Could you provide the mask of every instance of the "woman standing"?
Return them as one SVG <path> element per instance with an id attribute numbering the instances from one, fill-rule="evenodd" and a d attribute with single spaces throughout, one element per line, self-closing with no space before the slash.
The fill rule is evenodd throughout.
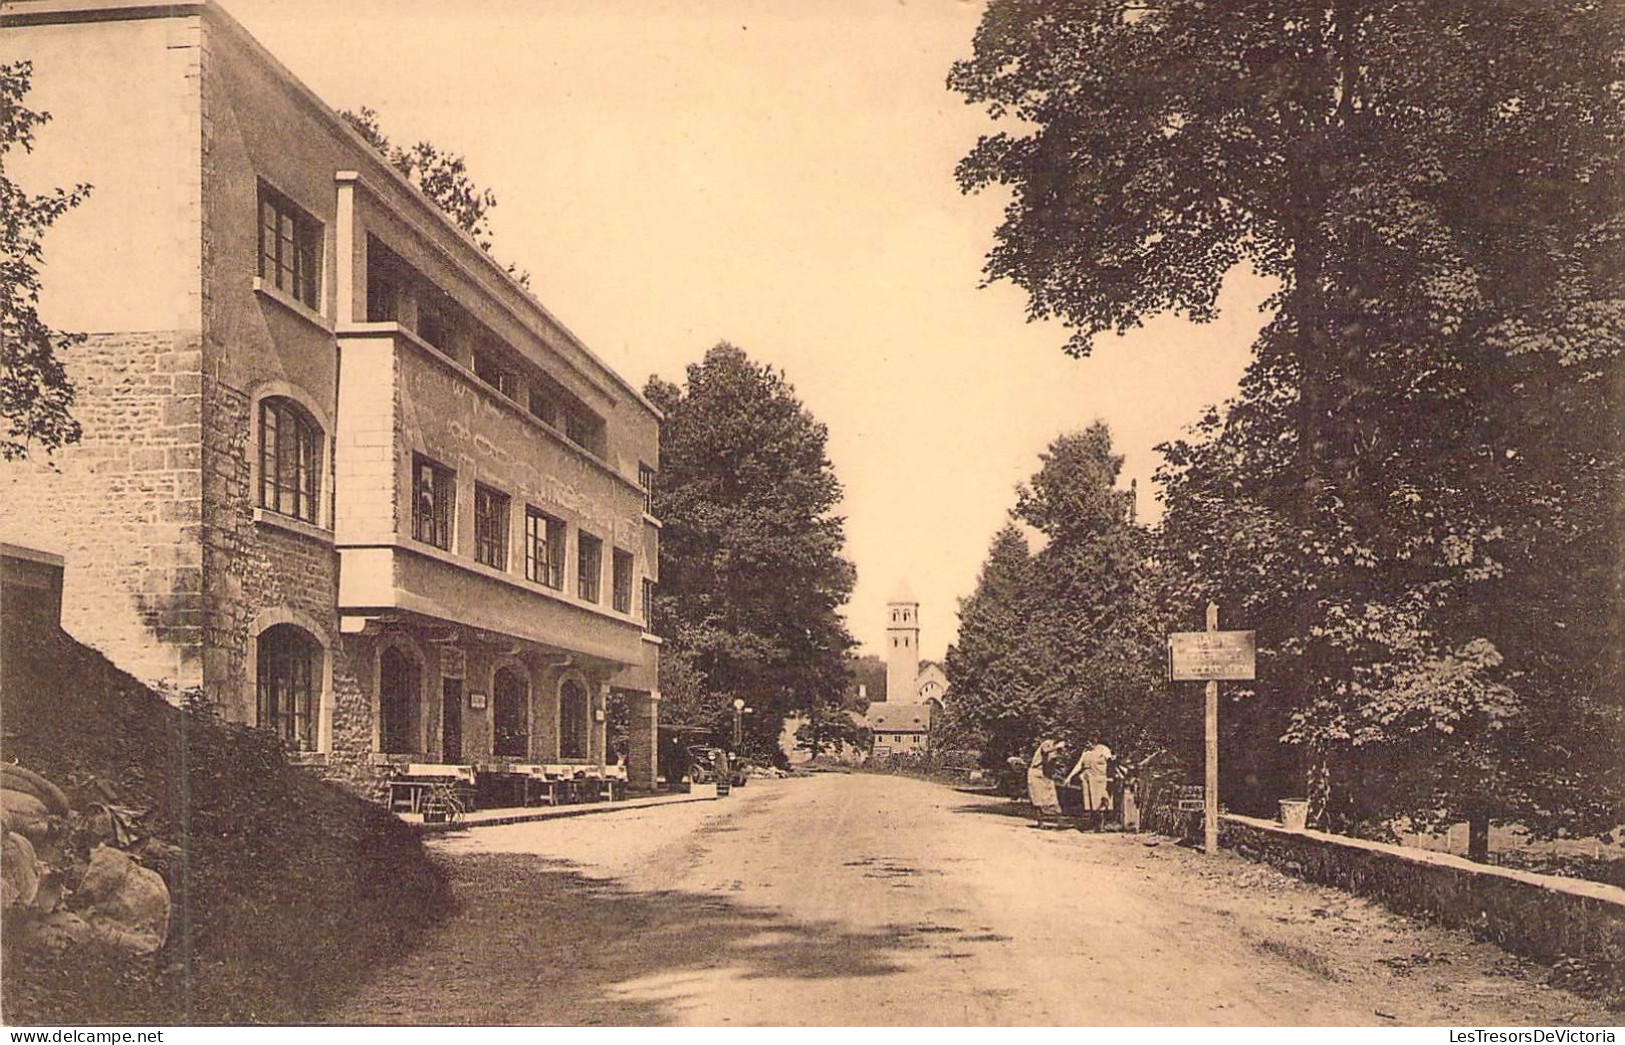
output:
<path id="1" fill-rule="evenodd" d="M 1097 830 L 1103 824 L 1106 817 L 1112 810 L 1108 787 L 1108 767 L 1113 755 L 1106 745 L 1098 743 L 1083 752 L 1064 782 L 1068 783 L 1077 778 L 1082 790 L 1082 802 L 1085 812 L 1096 819 Z"/>
<path id="2" fill-rule="evenodd" d="M 1061 742 L 1051 739 L 1045 739 L 1039 743 L 1029 764 L 1027 779 L 1029 799 L 1035 810 L 1039 827 L 1046 827 L 1046 817 L 1060 818 L 1060 809 L 1053 773 L 1053 767 L 1061 752 Z"/>

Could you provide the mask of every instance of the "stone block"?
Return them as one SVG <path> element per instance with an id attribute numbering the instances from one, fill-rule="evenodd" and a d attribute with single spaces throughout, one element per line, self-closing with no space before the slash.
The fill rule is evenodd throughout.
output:
<path id="1" fill-rule="evenodd" d="M 160 521 L 179 522 L 196 522 L 201 520 L 201 504 L 199 500 L 194 498 L 167 501 L 159 505 L 158 517 Z"/>
<path id="2" fill-rule="evenodd" d="M 202 402 L 201 396 L 191 395 L 171 399 L 163 405 L 162 420 L 165 425 L 190 425 L 200 423 L 202 414 L 201 406 Z"/>
<path id="3" fill-rule="evenodd" d="M 201 467 L 202 448 L 198 444 L 189 446 L 176 446 L 168 448 L 164 451 L 166 467 L 173 469 L 188 469 Z"/>
<path id="4" fill-rule="evenodd" d="M 166 454 L 163 448 L 136 448 L 131 450 L 129 460 L 129 467 L 136 471 L 146 471 L 166 468 Z"/>

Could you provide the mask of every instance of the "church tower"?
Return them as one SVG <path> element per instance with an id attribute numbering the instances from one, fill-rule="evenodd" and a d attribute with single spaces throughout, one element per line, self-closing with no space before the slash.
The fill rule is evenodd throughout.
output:
<path id="1" fill-rule="evenodd" d="M 888 602 L 887 643 L 887 701 L 911 704 L 915 702 L 915 688 L 919 667 L 919 634 L 918 603 L 905 580 Z"/>

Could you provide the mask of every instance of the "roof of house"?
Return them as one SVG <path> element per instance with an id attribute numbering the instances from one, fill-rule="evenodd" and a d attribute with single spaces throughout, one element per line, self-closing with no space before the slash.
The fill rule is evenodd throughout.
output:
<path id="1" fill-rule="evenodd" d="M 886 702 L 880 702 L 869 705 L 867 716 L 867 725 L 874 732 L 923 732 L 928 730 L 933 708 L 927 704 L 897 704 Z"/>

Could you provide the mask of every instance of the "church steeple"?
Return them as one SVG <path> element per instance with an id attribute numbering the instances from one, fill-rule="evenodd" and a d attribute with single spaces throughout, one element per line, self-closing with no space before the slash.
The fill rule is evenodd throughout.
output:
<path id="1" fill-rule="evenodd" d="M 915 687 L 919 665 L 919 634 L 918 603 L 906 581 L 902 581 L 887 605 L 887 700 L 899 703 L 913 703 L 915 696 Z"/>

